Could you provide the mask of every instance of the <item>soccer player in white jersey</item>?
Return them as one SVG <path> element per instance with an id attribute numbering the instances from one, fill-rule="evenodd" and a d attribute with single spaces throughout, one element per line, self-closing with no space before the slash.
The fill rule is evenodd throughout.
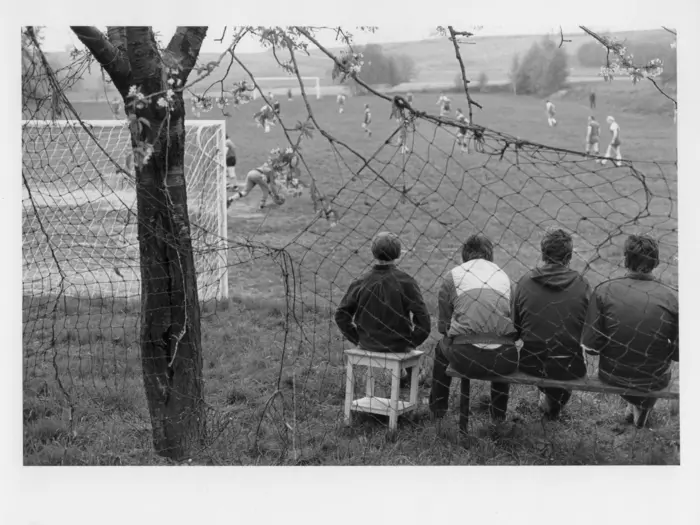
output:
<path id="1" fill-rule="evenodd" d="M 622 159 L 620 147 L 621 146 L 620 127 L 619 125 L 612 116 L 608 116 L 606 120 L 609 125 L 612 136 L 611 141 L 606 151 L 605 158 L 612 158 L 614 154 L 615 161 L 615 165 L 619 167 Z M 601 163 L 605 165 L 608 159 L 603 159 Z"/>
<path id="2" fill-rule="evenodd" d="M 553 103 L 549 100 L 546 100 L 546 113 L 549 126 L 552 127 L 557 125 L 557 122 L 555 118 L 555 107 Z"/>
<path id="3" fill-rule="evenodd" d="M 585 153 L 588 155 L 599 155 L 600 124 L 596 121 L 594 116 L 588 116 L 588 122 L 586 138 Z"/>
<path id="4" fill-rule="evenodd" d="M 341 93 L 337 95 L 338 113 L 341 114 L 344 112 L 344 105 L 346 97 L 345 94 Z"/>
<path id="5" fill-rule="evenodd" d="M 371 113 L 369 104 L 365 104 L 364 115 L 362 126 L 363 129 L 365 133 L 367 133 L 370 138 L 372 134 L 372 132 L 369 127 L 371 123 Z"/>
<path id="6" fill-rule="evenodd" d="M 274 117 L 275 115 L 273 109 L 269 105 L 265 104 L 261 109 L 261 110 L 254 115 L 254 118 L 257 122 L 259 127 L 264 127 L 264 132 L 269 134 L 270 128 L 274 123 Z"/>
<path id="7" fill-rule="evenodd" d="M 436 104 L 440 106 L 440 116 L 443 117 L 448 115 L 451 107 L 450 104 L 451 101 L 442 91 L 438 100 Z"/>
<path id="8" fill-rule="evenodd" d="M 469 153 L 468 144 L 468 139 L 467 137 L 469 121 L 467 117 L 463 114 L 462 110 L 458 108 L 456 111 L 456 118 L 460 125 L 458 129 L 457 138 L 457 142 L 460 147 L 461 152 L 465 153 Z"/>

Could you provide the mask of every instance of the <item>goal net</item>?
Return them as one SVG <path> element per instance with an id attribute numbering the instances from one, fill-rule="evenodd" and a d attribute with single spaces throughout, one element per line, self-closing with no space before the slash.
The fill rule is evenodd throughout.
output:
<path id="1" fill-rule="evenodd" d="M 130 132 L 123 121 L 29 121 L 22 121 L 23 169 L 23 292 L 24 296 L 63 295 L 73 297 L 110 297 L 127 299 L 140 297 L 139 247 L 137 237 L 137 212 L 135 183 L 131 158 Z M 193 121 L 186 124 L 185 170 L 195 263 L 200 300 L 224 300 L 228 297 L 226 232 L 225 121 Z"/>

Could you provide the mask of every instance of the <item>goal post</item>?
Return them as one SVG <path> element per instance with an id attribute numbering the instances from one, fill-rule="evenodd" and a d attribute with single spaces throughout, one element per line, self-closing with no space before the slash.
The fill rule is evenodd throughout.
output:
<path id="1" fill-rule="evenodd" d="M 292 77 L 255 77 L 255 81 L 262 91 L 286 89 L 299 90 L 299 85 L 296 79 Z M 317 99 L 321 99 L 320 77 L 301 77 L 302 82 L 304 82 L 304 86 L 306 89 L 306 81 L 312 81 Z M 263 86 L 262 82 L 278 82 L 277 87 Z M 260 94 L 257 89 L 253 91 L 253 100 L 260 98 Z M 279 85 L 285 83 L 288 85 Z"/>
<path id="2" fill-rule="evenodd" d="M 132 150 L 130 133 L 125 121 L 108 120 L 62 121 L 31 121 L 22 121 L 23 231 L 23 295 L 63 295 L 79 297 L 107 297 L 138 299 L 141 291 L 135 181 L 131 160 Z M 228 302 L 228 266 L 225 143 L 225 120 L 193 120 L 186 122 L 185 163 L 188 208 L 199 295 L 201 302 L 215 301 L 225 307 Z"/>

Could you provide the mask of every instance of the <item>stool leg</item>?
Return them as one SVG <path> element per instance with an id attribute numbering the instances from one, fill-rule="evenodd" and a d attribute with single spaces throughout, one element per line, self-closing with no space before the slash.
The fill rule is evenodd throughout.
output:
<path id="1" fill-rule="evenodd" d="M 391 432 L 396 431 L 398 423 L 398 404 L 401 370 L 400 366 L 397 362 L 391 369 L 392 376 L 391 391 L 389 421 L 389 426 Z"/>
<path id="2" fill-rule="evenodd" d="M 411 375 L 411 379 L 410 394 L 409 401 L 411 405 L 417 405 L 418 399 L 418 391 L 420 364 L 420 359 L 413 367 L 409 368 Z"/>
<path id="3" fill-rule="evenodd" d="M 468 432 L 469 408 L 470 402 L 470 380 L 464 377 L 461 378 L 460 393 L 460 405 L 459 430 L 466 435 Z"/>
<path id="4" fill-rule="evenodd" d="M 366 396 L 371 398 L 374 397 L 374 393 L 375 379 L 373 373 L 373 369 L 370 365 L 368 368 L 367 366 L 366 389 Z"/>
<path id="5" fill-rule="evenodd" d="M 353 364 L 349 358 L 346 364 L 346 386 L 345 409 L 345 424 L 349 426 L 351 423 L 351 410 L 354 394 L 354 375 Z"/>

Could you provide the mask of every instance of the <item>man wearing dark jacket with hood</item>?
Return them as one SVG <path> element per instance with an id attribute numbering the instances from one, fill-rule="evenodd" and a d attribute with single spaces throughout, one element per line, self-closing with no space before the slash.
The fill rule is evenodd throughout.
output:
<path id="1" fill-rule="evenodd" d="M 512 299 L 513 322 L 523 343 L 520 354 L 519 369 L 524 373 L 538 377 L 560 380 L 567 380 L 585 377 L 586 367 L 580 342 L 587 311 L 591 289 L 586 279 L 568 267 L 572 258 L 573 244 L 571 236 L 560 228 L 547 232 L 541 242 L 542 259 L 544 264 L 525 275 L 518 283 Z M 556 418 L 565 404 L 569 401 L 572 392 L 559 388 L 539 388 L 543 394 L 540 406 L 547 418 Z"/>

